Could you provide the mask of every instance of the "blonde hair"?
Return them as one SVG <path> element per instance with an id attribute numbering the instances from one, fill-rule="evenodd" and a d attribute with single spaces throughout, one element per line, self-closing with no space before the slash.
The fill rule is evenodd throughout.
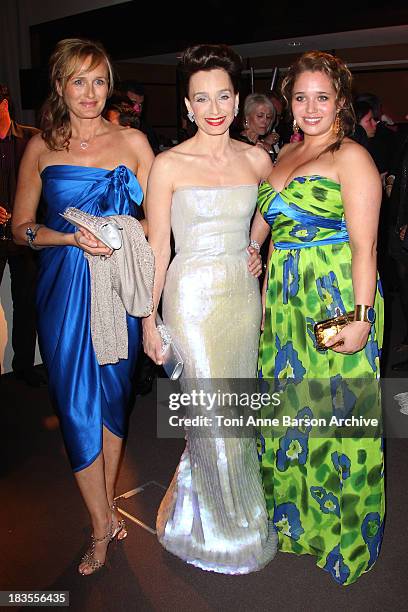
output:
<path id="1" fill-rule="evenodd" d="M 257 93 L 253 93 L 248 95 L 245 99 L 244 104 L 244 120 L 255 110 L 256 112 L 256 107 L 260 105 L 265 105 L 268 107 L 271 114 L 270 125 L 269 123 L 268 130 L 274 122 L 276 118 L 276 110 L 272 102 L 266 95 Z"/>
<path id="2" fill-rule="evenodd" d="M 59 93 L 58 88 L 63 93 L 68 82 L 89 56 L 91 60 L 87 70 L 91 71 L 101 62 L 105 62 L 108 73 L 108 97 L 112 94 L 114 81 L 112 64 L 103 46 L 99 43 L 79 38 L 59 40 L 49 62 L 51 91 L 42 109 L 40 126 L 42 131 L 42 137 L 51 150 L 61 150 L 69 148 L 69 143 L 72 133 L 68 109 L 63 96 Z"/>

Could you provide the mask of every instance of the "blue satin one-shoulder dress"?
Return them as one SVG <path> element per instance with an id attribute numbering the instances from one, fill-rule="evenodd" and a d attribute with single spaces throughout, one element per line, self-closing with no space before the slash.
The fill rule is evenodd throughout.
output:
<path id="1" fill-rule="evenodd" d="M 92 344 L 90 326 L 90 277 L 88 264 L 81 249 L 69 246 L 44 248 L 40 253 L 40 267 L 37 294 L 37 324 L 40 349 L 43 361 L 48 371 L 50 396 L 56 407 L 66 448 L 73 470 L 78 471 L 88 467 L 101 453 L 103 425 L 118 437 L 124 437 L 126 432 L 131 381 L 140 347 L 140 319 L 127 315 L 129 353 L 128 359 L 102 366 L 98 364 Z M 143 200 L 143 192 L 134 174 L 123 165 L 113 170 L 99 168 L 67 165 L 53 165 L 45 168 L 42 173 L 43 192 L 47 205 L 45 225 L 60 232 L 74 232 L 75 228 L 60 215 L 70 205 L 93 215 L 104 216 L 118 214 L 136 215 L 136 206 Z"/>

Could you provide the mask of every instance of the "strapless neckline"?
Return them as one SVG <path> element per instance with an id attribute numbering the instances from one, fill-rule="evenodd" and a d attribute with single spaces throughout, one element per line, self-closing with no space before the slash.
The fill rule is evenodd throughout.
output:
<path id="1" fill-rule="evenodd" d="M 267 180 L 264 181 L 264 183 L 268 184 L 274 192 L 278 194 L 283 192 L 287 190 L 294 182 L 300 182 L 299 179 L 305 179 L 305 181 L 316 180 L 316 181 L 321 180 L 327 181 L 339 187 L 341 187 L 340 183 L 329 177 L 320 175 L 316 175 L 312 174 L 313 175 L 300 175 L 295 177 L 289 181 L 289 183 L 280 190 L 275 189 L 273 185 Z"/>
<path id="2" fill-rule="evenodd" d="M 112 169 L 108 169 L 99 167 L 91 166 L 86 166 L 71 164 L 51 164 L 44 167 L 40 174 L 41 177 L 48 169 L 54 168 L 72 168 L 79 169 L 77 168 L 86 169 L 100 171 L 105 173 L 109 173 L 114 172 L 120 168 L 124 168 L 133 174 L 135 173 L 130 168 L 123 164 L 119 164 L 119 165 Z"/>
<path id="3" fill-rule="evenodd" d="M 258 184 L 245 184 L 241 185 L 230 185 L 208 186 L 199 186 L 189 185 L 177 187 L 173 192 L 174 193 L 185 190 L 212 190 L 231 189 L 246 188 L 250 188 L 254 187 L 258 188 Z"/>

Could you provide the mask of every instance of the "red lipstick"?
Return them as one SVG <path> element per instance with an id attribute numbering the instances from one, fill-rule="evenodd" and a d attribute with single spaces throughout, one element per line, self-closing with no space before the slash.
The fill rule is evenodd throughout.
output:
<path id="1" fill-rule="evenodd" d="M 210 125 L 215 127 L 219 126 L 223 124 L 226 118 L 225 115 L 224 117 L 212 118 L 205 118 L 206 122 Z"/>

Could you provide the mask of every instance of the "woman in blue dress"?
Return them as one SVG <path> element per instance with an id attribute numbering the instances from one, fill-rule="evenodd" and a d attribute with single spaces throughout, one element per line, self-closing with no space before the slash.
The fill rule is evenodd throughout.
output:
<path id="1" fill-rule="evenodd" d="M 141 132 L 112 124 L 102 118 L 101 113 L 113 87 L 112 68 L 104 49 L 98 44 L 82 39 L 68 39 L 59 42 L 50 61 L 51 92 L 44 108 L 41 133 L 29 142 L 21 166 L 13 220 L 13 233 L 16 242 L 40 249 L 41 262 L 37 297 L 39 342 L 42 356 L 48 371 L 50 393 L 57 410 L 67 452 L 81 492 L 91 517 L 93 532 L 91 545 L 79 565 L 79 572 L 84 575 L 92 574 L 104 565 L 108 543 L 115 537 L 122 539 L 128 535 L 114 505 L 114 489 L 127 423 L 127 412 L 132 376 L 140 344 L 140 321 L 128 315 L 128 358 L 102 366 L 98 364 L 92 344 L 90 328 L 90 278 L 85 253 L 97 256 L 109 256 L 112 251 L 86 230 L 77 230 L 59 214 L 71 205 L 93 215 L 133 214 L 142 200 L 153 155 L 146 138 Z M 47 204 L 45 225 L 36 225 L 36 211 L 42 190 Z"/>

